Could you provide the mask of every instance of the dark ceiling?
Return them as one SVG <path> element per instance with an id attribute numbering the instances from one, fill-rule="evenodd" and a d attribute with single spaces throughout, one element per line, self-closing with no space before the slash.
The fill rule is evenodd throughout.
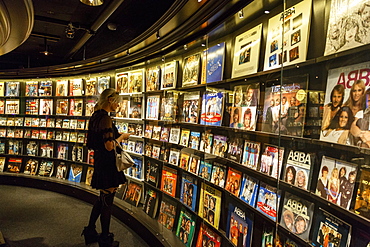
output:
<path id="1" fill-rule="evenodd" d="M 162 17 L 176 0 L 105 0 L 103 5 L 94 7 L 85 5 L 78 0 L 33 0 L 34 14 L 34 25 L 30 37 L 20 46 L 11 52 L 4 55 L 0 56 L 0 69 L 10 69 L 31 68 L 63 64 L 99 56 L 116 49 L 140 35 Z M 75 29 L 75 34 L 73 39 L 66 37 L 66 28 L 71 23 Z M 108 25 L 112 27 L 116 26 L 116 30 L 109 30 Z M 49 56 L 43 53 L 46 49 L 49 53 Z"/>

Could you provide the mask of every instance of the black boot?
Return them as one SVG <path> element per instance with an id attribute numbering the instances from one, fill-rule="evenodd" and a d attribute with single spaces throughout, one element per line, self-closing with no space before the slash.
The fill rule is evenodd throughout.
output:
<path id="1" fill-rule="evenodd" d="M 81 234 L 81 237 L 83 234 L 85 241 L 85 245 L 86 245 L 97 242 L 98 240 L 98 234 L 95 228 L 88 227 L 84 227 L 84 229 Z"/>
<path id="2" fill-rule="evenodd" d="M 101 234 L 98 239 L 99 247 L 117 247 L 119 246 L 119 242 L 118 241 L 114 241 L 114 235 L 113 233 L 109 233 L 109 234 L 104 236 L 104 235 Z"/>

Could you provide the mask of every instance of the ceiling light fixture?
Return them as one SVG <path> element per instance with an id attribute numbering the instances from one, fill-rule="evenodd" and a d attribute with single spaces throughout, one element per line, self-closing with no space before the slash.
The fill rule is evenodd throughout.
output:
<path id="1" fill-rule="evenodd" d="M 159 31 L 159 29 L 156 34 L 156 38 L 159 39 L 161 38 Z"/>
<path id="2" fill-rule="evenodd" d="M 72 39 L 74 38 L 75 33 L 75 29 L 72 23 L 69 23 L 67 27 L 66 28 L 65 33 L 67 38 Z"/>
<path id="3" fill-rule="evenodd" d="M 242 19 L 244 18 L 244 15 L 243 10 L 240 10 L 238 13 L 239 18 Z"/>
<path id="4" fill-rule="evenodd" d="M 105 2 L 102 0 L 80 0 L 80 2 L 89 6 L 99 6 L 103 4 Z"/>
<path id="5" fill-rule="evenodd" d="M 47 55 L 53 54 L 49 52 L 47 42 L 47 38 L 44 38 L 44 45 L 45 49 L 46 50 L 39 52 L 45 55 L 45 56 L 49 56 Z"/>

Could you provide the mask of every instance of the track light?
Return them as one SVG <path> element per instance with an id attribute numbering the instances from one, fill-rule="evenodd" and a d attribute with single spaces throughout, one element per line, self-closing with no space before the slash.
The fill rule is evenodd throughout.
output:
<path id="1" fill-rule="evenodd" d="M 243 10 L 240 10 L 238 13 L 239 18 L 242 19 L 244 18 L 244 15 Z"/>
<path id="2" fill-rule="evenodd" d="M 72 39 L 74 38 L 75 33 L 75 29 L 72 23 L 69 23 L 66 28 L 65 33 L 67 38 Z"/>
<path id="3" fill-rule="evenodd" d="M 80 0 L 80 2 L 82 2 L 84 4 L 91 6 L 99 6 L 103 4 L 105 2 L 102 0 Z"/>
<path id="4" fill-rule="evenodd" d="M 156 34 L 156 38 L 159 39 L 161 38 L 159 33 L 159 29 Z"/>

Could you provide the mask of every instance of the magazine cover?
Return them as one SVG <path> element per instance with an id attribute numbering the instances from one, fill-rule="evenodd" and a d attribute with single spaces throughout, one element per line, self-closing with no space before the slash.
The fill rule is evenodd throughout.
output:
<path id="1" fill-rule="evenodd" d="M 15 173 L 19 173 L 21 169 L 22 163 L 22 158 L 16 158 L 10 157 L 8 160 L 7 172 Z"/>
<path id="2" fill-rule="evenodd" d="M 119 94 L 127 94 L 128 92 L 128 88 L 129 82 L 128 84 L 129 77 L 129 73 L 127 72 L 123 72 L 121 73 L 117 73 L 116 76 L 116 89 Z"/>
<path id="3" fill-rule="evenodd" d="M 258 196 L 257 200 L 256 209 L 264 214 L 268 217 L 275 221 L 276 221 L 277 213 L 279 209 L 280 197 L 281 192 L 276 189 L 278 188 L 265 184 L 267 183 L 261 182 L 260 183 L 260 184 Z"/>
<path id="4" fill-rule="evenodd" d="M 159 177 L 161 173 L 160 171 L 160 167 L 158 163 L 153 161 L 149 161 L 145 164 L 147 164 L 146 171 L 146 175 L 145 179 L 149 184 L 153 186 L 158 187 L 159 181 Z"/>
<path id="5" fill-rule="evenodd" d="M 198 53 L 184 58 L 183 67 L 183 71 L 182 86 L 184 87 L 188 86 L 197 85 L 198 83 L 200 71 L 200 54 Z"/>
<path id="6" fill-rule="evenodd" d="M 110 78 L 111 80 L 110 76 L 100 76 L 102 77 L 98 77 L 97 82 L 97 88 L 98 94 L 100 94 L 106 89 L 110 87 Z"/>
<path id="7" fill-rule="evenodd" d="M 184 129 L 184 128 L 181 130 L 180 145 L 187 147 L 189 142 L 190 133 L 190 129 Z"/>
<path id="8" fill-rule="evenodd" d="M 5 114 L 9 114 L 18 115 L 20 111 L 20 103 L 19 99 L 7 99 L 5 102 Z"/>
<path id="9" fill-rule="evenodd" d="M 205 125 L 221 126 L 223 113 L 223 110 L 224 92 L 210 91 L 207 90 L 203 95 L 202 100 L 202 106 L 201 111 L 200 124 Z"/>
<path id="10" fill-rule="evenodd" d="M 138 93 L 143 91 L 143 87 L 144 71 L 143 69 L 141 69 L 137 70 L 129 71 L 128 89 L 128 93 Z"/>
<path id="11" fill-rule="evenodd" d="M 216 247 L 220 247 L 221 245 L 222 240 L 220 236 L 210 229 L 206 224 L 202 223 L 198 234 L 197 241 L 195 247 L 209 247 L 207 246 Z"/>
<path id="12" fill-rule="evenodd" d="M 359 182 L 359 185 L 357 193 L 356 200 L 354 207 L 355 213 L 364 217 L 368 219 L 370 219 L 370 205 L 368 201 L 368 198 L 370 190 L 370 171 L 366 170 L 362 170 Z"/>
<path id="13" fill-rule="evenodd" d="M 180 140 L 180 135 L 181 129 L 178 127 L 172 127 L 170 131 L 170 133 L 169 142 L 174 144 L 178 144 Z"/>
<path id="14" fill-rule="evenodd" d="M 161 190 L 167 194 L 173 197 L 175 197 L 176 193 L 177 177 L 177 171 L 174 169 L 168 168 L 170 167 L 163 166 L 162 172 L 161 183 Z"/>
<path id="15" fill-rule="evenodd" d="M 313 167 L 314 163 L 314 158 L 313 154 L 309 153 L 302 152 L 300 151 L 290 150 L 286 162 L 285 167 L 284 176 L 283 180 L 287 183 L 295 186 L 301 189 L 308 190 L 309 186 L 310 178 L 311 173 L 310 172 L 311 167 Z"/>
<path id="16" fill-rule="evenodd" d="M 68 180 L 72 182 L 75 182 L 80 183 L 81 181 L 82 172 L 83 166 L 81 165 L 72 164 L 70 168 L 69 173 Z"/>
<path id="17" fill-rule="evenodd" d="M 190 157 L 189 162 L 189 166 L 188 171 L 196 175 L 197 174 L 198 174 L 199 167 L 200 161 L 201 161 L 199 156 L 192 154 Z"/>
<path id="18" fill-rule="evenodd" d="M 6 92 L 5 96 L 11 96 L 16 97 L 20 96 L 20 82 L 14 82 L 8 81 L 10 82 L 6 82 Z"/>
<path id="19" fill-rule="evenodd" d="M 155 218 L 156 216 L 158 205 L 158 196 L 157 192 L 151 189 L 147 189 L 145 193 L 145 197 L 143 207 L 143 211 L 150 216 L 150 217 Z"/>
<path id="20" fill-rule="evenodd" d="M 68 99 L 56 99 L 56 115 L 68 115 L 69 110 L 68 103 Z"/>
<path id="21" fill-rule="evenodd" d="M 231 137 L 228 141 L 228 145 L 227 158 L 236 162 L 239 163 L 241 162 L 241 159 L 243 151 L 243 139 L 235 137 Z"/>
<path id="22" fill-rule="evenodd" d="M 131 97 L 130 103 L 129 114 L 129 118 L 141 119 L 142 117 L 142 102 L 143 98 L 139 96 L 137 97 Z"/>
<path id="23" fill-rule="evenodd" d="M 206 53 L 206 67 L 204 72 L 206 73 L 205 79 L 206 83 L 210 83 L 219 81 L 223 80 L 224 63 L 225 51 L 225 42 L 222 42 L 209 48 L 205 51 Z"/>
<path id="24" fill-rule="evenodd" d="M 125 195 L 123 200 L 136 207 L 137 207 L 140 202 L 142 193 L 143 187 L 141 183 L 137 183 L 131 180 L 129 180 L 128 186 L 126 190 Z"/>
<path id="25" fill-rule="evenodd" d="M 68 89 L 69 81 L 67 80 L 57 80 L 56 83 L 56 89 L 55 96 L 66 96 L 70 95 L 68 93 Z"/>
<path id="26" fill-rule="evenodd" d="M 370 43 L 368 35 L 369 22 L 368 15 L 370 7 L 367 0 L 361 0 L 354 2 L 349 2 L 341 0 L 333 0 L 331 3 L 329 21 L 327 29 L 326 43 L 324 56 L 347 50 Z"/>
<path id="27" fill-rule="evenodd" d="M 212 168 L 212 164 L 210 162 L 203 160 L 201 160 L 198 173 L 198 176 L 202 178 L 207 181 L 209 181 L 211 180 Z"/>
<path id="28" fill-rule="evenodd" d="M 39 162 L 37 160 L 33 159 L 28 159 L 30 160 L 27 160 L 25 165 L 23 173 L 25 174 L 32 175 L 36 175 L 36 174 L 38 170 Z"/>
<path id="29" fill-rule="evenodd" d="M 201 136 L 200 132 L 195 131 L 191 131 L 190 136 L 189 142 L 189 146 L 190 148 L 198 150 L 200 142 L 200 134 Z"/>
<path id="30" fill-rule="evenodd" d="M 268 24 L 267 39 L 266 44 L 264 66 L 264 71 L 280 67 L 282 63 L 286 66 L 305 61 L 308 47 L 311 16 L 311 10 L 312 0 L 304 0 L 295 5 L 288 8 L 282 13 L 280 13 L 269 19 Z M 282 55 L 281 51 L 285 52 Z M 280 17 L 284 16 L 284 18 Z"/>
<path id="31" fill-rule="evenodd" d="M 290 192 L 285 192 L 284 202 L 282 207 L 282 211 L 280 219 L 280 224 L 290 232 L 294 233 L 304 240 L 309 241 L 309 235 L 314 213 L 314 204 L 310 202 L 299 197 L 289 193 Z"/>
<path id="32" fill-rule="evenodd" d="M 246 140 L 244 144 L 243 154 L 242 165 L 246 166 L 254 170 L 257 170 L 257 167 L 259 160 L 260 151 L 261 147 L 261 143 L 257 142 L 253 142 L 248 140 Z"/>
<path id="33" fill-rule="evenodd" d="M 25 104 L 25 114 L 30 115 L 38 115 L 39 111 L 39 100 L 37 99 L 26 99 Z"/>
<path id="34" fill-rule="evenodd" d="M 232 69 L 232 73 L 231 77 L 233 78 L 247 75 L 252 74 L 257 72 L 259 59 L 261 38 L 262 30 L 262 24 L 260 24 L 235 37 L 234 53 Z"/>
<path id="35" fill-rule="evenodd" d="M 186 247 L 191 247 L 194 236 L 195 229 L 196 217 L 187 211 L 186 209 L 182 208 L 180 214 L 177 226 L 176 235 L 180 240 L 182 242 L 183 242 Z"/>
<path id="36" fill-rule="evenodd" d="M 228 213 L 226 233 L 227 237 L 230 239 L 234 246 L 240 246 L 247 247 L 251 245 L 253 225 L 253 214 L 249 212 L 238 206 L 234 205 L 230 203 L 228 209 Z"/>
<path id="37" fill-rule="evenodd" d="M 259 185 L 259 181 L 256 179 L 247 175 L 248 174 L 244 174 L 243 177 L 239 198 L 245 202 L 253 207 L 255 207 L 256 202 L 257 198 Z"/>
<path id="38" fill-rule="evenodd" d="M 67 167 L 64 162 L 60 162 L 62 163 L 58 164 L 56 174 L 56 178 L 59 179 L 65 179 L 67 175 Z"/>
<path id="39" fill-rule="evenodd" d="M 69 95 L 72 96 L 80 96 L 84 95 L 81 93 L 84 91 L 83 86 L 83 79 L 79 78 L 81 79 L 71 79 L 70 82 L 70 86 Z"/>
<path id="40" fill-rule="evenodd" d="M 42 81 L 40 82 L 39 91 L 39 96 L 52 96 L 52 95 L 53 89 L 52 91 L 53 82 L 51 81 Z"/>
<path id="41" fill-rule="evenodd" d="M 226 181 L 225 190 L 226 190 L 233 194 L 234 196 L 238 197 L 240 192 L 242 177 L 242 172 L 239 171 L 230 167 L 228 169 L 227 179 Z"/>
<path id="42" fill-rule="evenodd" d="M 157 120 L 158 120 L 159 115 L 160 99 L 160 95 L 151 95 L 147 96 L 147 102 L 146 115 L 146 119 Z"/>
<path id="43" fill-rule="evenodd" d="M 199 117 L 200 91 L 197 91 L 193 92 L 185 92 L 184 94 L 182 110 L 181 118 L 182 118 L 181 122 L 193 123 L 197 124 L 199 120 Z"/>
<path id="44" fill-rule="evenodd" d="M 221 207 L 221 200 L 222 192 L 202 182 L 201 187 L 199 203 L 199 208 L 198 215 L 204 219 L 207 222 L 217 229 L 219 228 L 220 215 Z"/>
<path id="45" fill-rule="evenodd" d="M 199 150 L 204 152 L 207 153 L 211 154 L 213 150 L 212 151 L 213 141 L 213 134 L 209 132 L 211 131 L 206 131 L 202 133 L 202 135 Z"/>
<path id="46" fill-rule="evenodd" d="M 177 119 L 177 105 L 178 93 L 172 92 L 167 91 L 165 97 L 162 97 L 160 115 L 160 120 L 169 121 L 176 121 Z"/>
<path id="47" fill-rule="evenodd" d="M 184 151 L 182 151 L 180 156 L 180 160 L 179 167 L 185 170 L 186 172 L 189 168 L 189 164 L 190 154 Z"/>
<path id="48" fill-rule="evenodd" d="M 177 78 L 178 63 L 177 61 L 173 61 L 171 62 L 165 63 L 161 72 L 161 90 L 166 89 L 172 89 L 176 88 Z"/>
<path id="49" fill-rule="evenodd" d="M 214 135 L 213 140 L 213 154 L 221 157 L 225 157 L 226 154 L 228 149 L 227 138 L 226 136 L 216 135 Z"/>
<path id="50" fill-rule="evenodd" d="M 159 212 L 158 222 L 166 228 L 171 231 L 174 229 L 175 220 L 176 216 L 177 205 L 171 200 L 166 198 L 166 196 L 163 196 Z"/>
<path id="51" fill-rule="evenodd" d="M 39 115 L 53 115 L 53 99 L 40 99 Z"/>
<path id="52" fill-rule="evenodd" d="M 351 237 L 351 225 L 350 225 L 343 221 L 339 218 L 320 208 L 319 208 L 315 214 L 315 222 L 313 226 L 312 235 L 312 244 L 315 246 L 332 246 L 345 247 L 349 246 L 350 241 Z"/>
<path id="53" fill-rule="evenodd" d="M 25 96 L 27 97 L 31 97 L 38 96 L 38 83 L 39 85 L 38 81 L 26 81 L 25 86 L 26 86 L 25 91 Z"/>
<path id="54" fill-rule="evenodd" d="M 268 144 L 265 144 L 264 151 L 261 156 L 261 160 L 260 164 L 259 171 L 270 176 L 274 178 L 280 178 L 280 174 L 282 169 L 282 164 L 284 156 L 284 147 L 279 147 Z M 307 182 L 307 178 L 305 181 Z"/>
<path id="55" fill-rule="evenodd" d="M 89 78 L 85 80 L 85 85 L 86 83 L 85 90 L 85 95 L 88 96 L 92 96 L 97 95 L 97 82 L 96 78 Z"/>
<path id="56" fill-rule="evenodd" d="M 197 192 L 197 188 L 198 188 L 197 184 L 197 180 L 191 176 L 183 173 L 181 183 L 180 197 L 180 201 L 186 206 L 193 211 L 196 212 Z"/>
<path id="57" fill-rule="evenodd" d="M 303 129 L 305 121 L 306 107 L 306 91 L 308 78 L 307 75 L 297 77 L 289 77 L 285 78 L 282 85 L 269 85 L 270 83 L 266 84 L 264 105 L 262 131 L 272 133 L 303 137 Z"/>
<path id="58" fill-rule="evenodd" d="M 336 204 L 348 210 L 350 206 L 353 197 L 356 178 L 358 168 L 356 164 L 343 161 L 325 156 L 323 155 L 321 165 L 316 188 L 316 195 L 320 196 L 334 204 Z"/>
<path id="59" fill-rule="evenodd" d="M 215 161 L 212 168 L 211 183 L 212 183 L 220 187 L 224 188 L 226 179 L 226 175 L 227 171 L 226 170 L 226 166 L 223 165 L 216 162 Z"/>
<path id="60" fill-rule="evenodd" d="M 160 89 L 161 68 L 160 66 L 153 66 L 155 67 L 148 68 L 147 71 L 146 88 L 146 92 L 155 91 Z"/>

